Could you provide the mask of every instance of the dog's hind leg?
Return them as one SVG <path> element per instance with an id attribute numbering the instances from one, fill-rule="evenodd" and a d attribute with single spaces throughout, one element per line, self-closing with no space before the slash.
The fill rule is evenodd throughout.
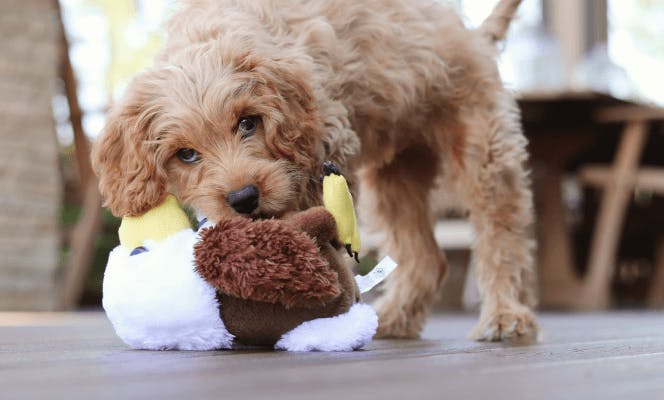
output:
<path id="1" fill-rule="evenodd" d="M 490 107 L 475 106 L 460 113 L 465 134 L 464 159 L 457 183 L 457 191 L 470 210 L 470 216 L 476 232 L 476 239 L 473 250 L 476 263 L 477 280 L 482 300 L 480 319 L 470 336 L 477 340 L 529 343 L 537 338 L 536 320 L 531 308 L 535 304 L 534 287 L 533 254 L 534 242 L 531 235 L 533 216 L 532 196 L 529 186 L 529 177 L 524 165 L 527 159 L 526 140 L 522 134 L 516 107 L 508 95 L 501 93 Z"/>
<path id="2" fill-rule="evenodd" d="M 402 151 L 388 164 L 379 168 L 367 167 L 362 171 L 361 178 L 363 182 L 361 193 L 362 203 L 370 206 L 373 211 L 370 219 L 388 235 L 384 250 L 400 264 L 387 280 L 385 292 L 376 304 L 379 316 L 379 326 L 377 336 L 382 337 L 414 338 L 419 335 L 438 290 L 444 279 L 446 272 L 446 265 L 444 255 L 438 247 L 434 237 L 432 219 L 430 214 L 429 197 L 438 169 L 439 160 L 437 155 L 427 147 L 422 146 Z"/>

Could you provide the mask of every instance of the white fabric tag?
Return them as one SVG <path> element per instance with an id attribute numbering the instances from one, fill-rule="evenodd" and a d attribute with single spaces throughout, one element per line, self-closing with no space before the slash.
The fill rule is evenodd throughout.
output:
<path id="1" fill-rule="evenodd" d="M 367 292 L 370 290 L 382 281 L 397 267 L 397 263 L 393 259 L 388 256 L 386 256 L 367 274 L 363 276 L 359 275 L 354 276 L 361 294 Z"/>

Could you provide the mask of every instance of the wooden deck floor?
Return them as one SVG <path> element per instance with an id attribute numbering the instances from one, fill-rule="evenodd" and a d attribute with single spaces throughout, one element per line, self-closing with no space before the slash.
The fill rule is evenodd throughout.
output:
<path id="1" fill-rule="evenodd" d="M 268 351 L 172 352 L 129 351 L 115 336 L 110 325 L 101 313 L 55 314 L 26 314 L 0 313 L 0 399 L 186 399 L 206 398 L 332 399 L 485 399 L 517 398 L 530 399 L 664 399 L 664 313 L 617 313 L 565 315 L 543 314 L 540 321 L 544 332 L 542 344 L 526 347 L 504 347 L 498 344 L 474 343 L 464 338 L 475 319 L 470 315 L 439 315 L 431 319 L 421 341 L 375 341 L 367 350 L 350 353 L 310 353 L 300 354 Z"/>

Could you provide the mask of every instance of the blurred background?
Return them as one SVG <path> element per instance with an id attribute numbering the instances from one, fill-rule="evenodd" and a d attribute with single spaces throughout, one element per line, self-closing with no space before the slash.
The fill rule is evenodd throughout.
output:
<path id="1" fill-rule="evenodd" d="M 537 214 L 538 263 L 540 302 L 543 309 L 588 310 L 621 307 L 663 307 L 664 301 L 664 138 L 662 131 L 664 93 L 664 0 L 524 0 L 499 59 L 500 71 L 508 87 L 517 93 L 522 111 L 525 131 L 530 141 L 532 175 Z M 4 189 L 0 191 L 0 310 L 56 310 L 100 307 L 102 276 L 108 252 L 117 244 L 118 220 L 102 209 L 88 158 L 89 148 L 103 126 L 105 113 L 135 73 L 149 66 L 165 38 L 162 26 L 178 5 L 170 0 L 1 0 L 0 5 L 0 179 Z M 447 310 L 472 309 L 479 302 L 471 273 L 473 261 L 469 251 L 474 235 L 462 212 L 450 205 L 437 210 L 437 237 L 450 258 L 450 276 L 437 307 Z M 469 27 L 478 26 L 497 0 L 452 0 Z M 380 254 L 370 250 L 361 267 L 369 267 Z M 379 235 L 367 237 L 368 248 L 380 243 Z"/>

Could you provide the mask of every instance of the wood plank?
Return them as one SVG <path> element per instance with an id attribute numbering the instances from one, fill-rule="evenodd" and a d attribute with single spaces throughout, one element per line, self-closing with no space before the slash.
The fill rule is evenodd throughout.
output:
<path id="1" fill-rule="evenodd" d="M 475 233 L 469 221 L 465 219 L 455 218 L 457 219 L 443 219 L 437 220 L 434 226 L 434 232 L 436 241 L 441 248 L 447 250 L 469 249 L 472 245 L 475 239 Z M 361 230 L 362 246 L 366 249 L 378 249 L 387 239 L 384 232 L 375 232 L 367 230 Z"/>
<path id="2" fill-rule="evenodd" d="M 422 340 L 401 341 L 377 340 L 365 350 L 348 353 L 290 353 L 251 349 L 239 351 L 202 352 L 155 352 L 130 350 L 116 338 L 109 324 L 100 313 L 51 314 L 0 313 L 0 381 L 3 397 L 29 399 L 35 398 L 100 399 L 131 398 L 135 399 L 228 398 L 314 399 L 363 398 L 398 399 L 408 398 L 427 399 L 456 398 L 472 399 L 507 398 L 567 399 L 571 398 L 650 399 L 664 392 L 664 334 L 664 320 L 662 313 L 640 312 L 636 313 L 564 314 L 545 314 L 540 317 L 545 339 L 540 344 L 523 347 L 506 347 L 499 344 L 471 342 L 464 337 L 475 321 L 474 315 L 437 315 L 428 322 Z"/>
<path id="3" fill-rule="evenodd" d="M 622 103 L 623 101 L 614 97 L 607 93 L 603 93 L 591 90 L 575 89 L 568 88 L 570 89 L 549 89 L 529 90 L 516 93 L 517 100 L 521 102 L 542 102 L 565 101 L 574 101 L 583 100 L 591 102 L 602 101 L 608 101 L 616 103 Z"/>
<path id="4" fill-rule="evenodd" d="M 643 190 L 652 191 L 656 193 L 664 194 L 664 168 L 646 167 L 640 167 L 634 174 L 626 177 L 628 184 L 637 190 Z M 586 165 L 579 169 L 579 178 L 582 183 L 601 188 L 605 188 L 610 185 L 612 178 L 612 171 L 610 167 L 603 165 Z"/>
<path id="5" fill-rule="evenodd" d="M 606 123 L 617 122 L 658 120 L 664 120 L 664 108 L 644 105 L 633 105 L 622 105 L 602 108 L 596 112 L 595 119 L 599 122 Z"/>

